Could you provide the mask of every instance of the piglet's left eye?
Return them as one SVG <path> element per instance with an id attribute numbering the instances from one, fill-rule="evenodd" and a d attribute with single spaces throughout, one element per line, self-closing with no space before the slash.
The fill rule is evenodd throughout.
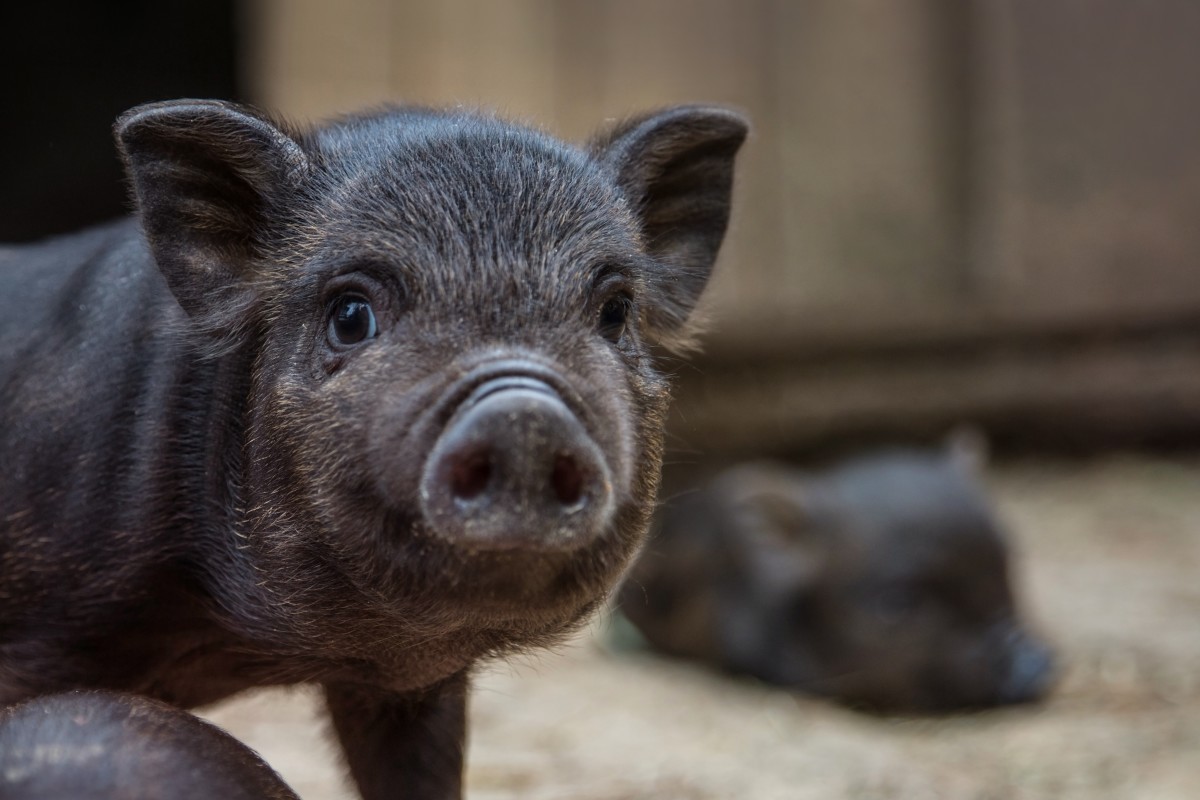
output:
<path id="1" fill-rule="evenodd" d="M 343 346 L 356 344 L 376 336 L 378 332 L 378 325 L 370 303 L 362 296 L 355 294 L 343 294 L 332 304 L 329 327 L 329 334 L 332 341 Z"/>

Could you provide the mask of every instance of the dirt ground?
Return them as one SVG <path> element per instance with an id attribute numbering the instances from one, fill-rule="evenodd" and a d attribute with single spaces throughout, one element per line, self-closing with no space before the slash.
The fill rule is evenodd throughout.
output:
<path id="1" fill-rule="evenodd" d="M 1039 706 L 936 719 L 869 717 L 756 684 L 713 676 L 702 669 L 608 650 L 601 621 L 563 651 L 490 668 L 473 697 L 467 797 L 479 800 L 571 798 L 581 800 L 756 798 L 875 800 L 1109 800 L 1194 800 L 1200 796 L 1200 459 L 1168 460 L 1129 457 L 1086 463 L 1019 463 L 994 469 L 990 484 L 1019 545 L 1017 569 L 1029 614 L 1057 647 L 1063 676 L 1051 700 Z M 208 714 L 263 754 L 306 800 L 348 798 L 310 693 L 273 691 L 237 699 Z"/>

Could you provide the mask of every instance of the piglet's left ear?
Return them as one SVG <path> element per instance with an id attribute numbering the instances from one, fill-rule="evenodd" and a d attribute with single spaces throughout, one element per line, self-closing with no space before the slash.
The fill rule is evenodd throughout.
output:
<path id="1" fill-rule="evenodd" d="M 257 252 L 309 170 L 308 158 L 294 139 L 270 121 L 239 105 L 213 100 L 180 100 L 138 106 L 121 116 L 114 131 L 124 158 L 147 238 L 158 265 L 178 302 L 192 317 L 204 317 L 221 310 L 254 283 Z"/>
<path id="2" fill-rule="evenodd" d="M 734 111 L 715 107 L 681 106 L 626 121 L 592 143 L 594 154 L 614 171 L 617 183 L 637 213 L 646 246 L 658 265 L 656 273 L 647 277 L 652 295 L 644 306 L 643 324 L 651 338 L 668 347 L 685 347 L 689 338 L 688 321 L 709 278 L 729 220 L 735 155 L 749 132 L 746 119 Z"/>

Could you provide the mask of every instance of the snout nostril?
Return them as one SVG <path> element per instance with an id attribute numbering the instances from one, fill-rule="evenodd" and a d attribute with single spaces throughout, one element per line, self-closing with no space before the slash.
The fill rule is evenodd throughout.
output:
<path id="1" fill-rule="evenodd" d="M 491 455 L 487 451 L 468 455 L 458 460 L 451 468 L 449 479 L 452 495 L 457 499 L 465 501 L 473 500 L 483 493 L 489 483 L 493 469 Z"/>
<path id="2" fill-rule="evenodd" d="M 552 486 L 559 503 L 563 506 L 571 510 L 581 507 L 584 496 L 583 488 L 584 480 L 583 473 L 575 459 L 571 455 L 560 454 L 555 459 L 551 477 Z"/>
<path id="3" fill-rule="evenodd" d="M 1010 654 L 1007 674 L 1000 688 L 1000 699 L 1004 702 L 1026 702 L 1038 699 L 1050 689 L 1054 676 L 1054 660 L 1051 651 L 1045 646 L 1022 635 L 1014 637 L 1015 644 Z"/>
<path id="4" fill-rule="evenodd" d="M 608 458 L 577 413 L 550 384 L 509 375 L 475 387 L 468 397 L 460 401 L 424 459 L 418 492 L 421 518 L 419 530 L 444 542 L 476 550 L 538 552 L 568 552 L 611 534 L 615 507 L 613 475 Z"/>

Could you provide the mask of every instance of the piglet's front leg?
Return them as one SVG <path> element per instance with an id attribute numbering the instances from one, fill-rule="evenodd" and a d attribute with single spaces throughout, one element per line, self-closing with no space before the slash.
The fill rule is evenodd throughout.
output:
<path id="1" fill-rule="evenodd" d="M 461 674 L 422 692 L 399 694 L 373 687 L 354 684 L 326 684 L 325 689 L 329 713 L 351 774 L 364 800 L 459 800 L 462 795 L 462 780 L 467 678 Z"/>

